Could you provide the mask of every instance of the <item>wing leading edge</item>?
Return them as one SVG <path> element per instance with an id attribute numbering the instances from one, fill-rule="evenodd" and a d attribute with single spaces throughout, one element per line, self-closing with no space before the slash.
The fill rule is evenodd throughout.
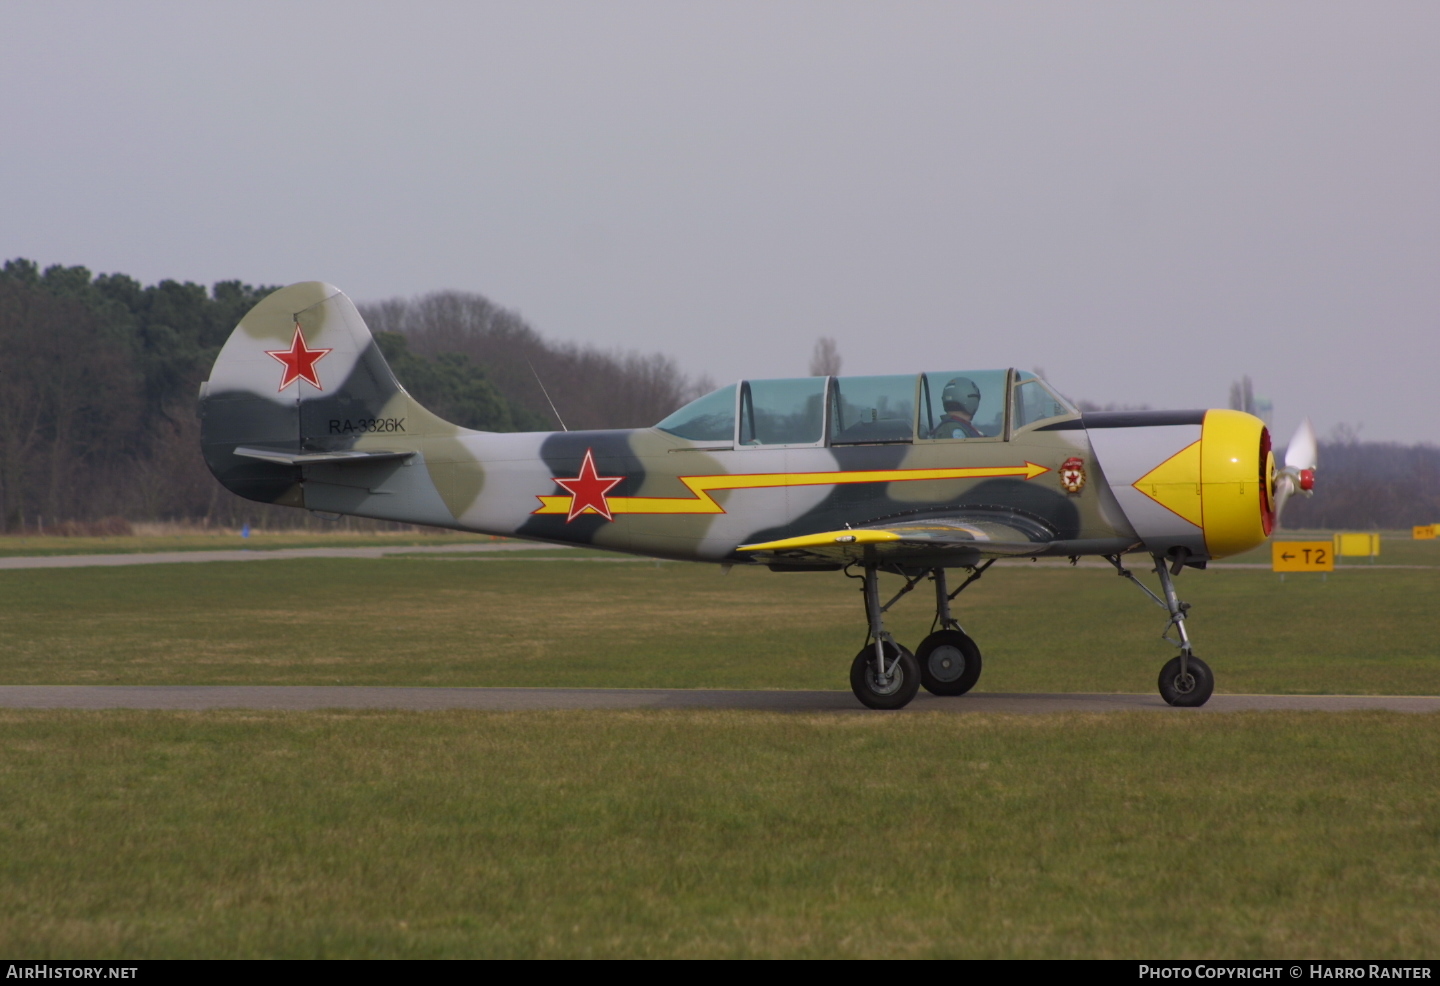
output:
<path id="1" fill-rule="evenodd" d="M 1059 540 L 1042 525 L 1029 518 L 1016 515 L 986 515 L 976 514 L 908 521 L 889 525 L 831 531 L 739 546 L 735 551 L 775 566 L 790 567 L 830 566 L 867 562 L 888 562 L 963 566 L 985 558 L 1024 557 L 1122 553 L 1138 546 L 1129 539 Z"/>

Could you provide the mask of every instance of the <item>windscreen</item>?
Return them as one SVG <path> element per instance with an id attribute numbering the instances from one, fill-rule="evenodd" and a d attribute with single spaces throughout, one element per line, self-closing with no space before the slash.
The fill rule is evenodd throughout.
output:
<path id="1" fill-rule="evenodd" d="M 1012 427 L 1018 429 L 1048 419 L 1068 416 L 1077 413 L 1064 399 L 1055 393 L 1041 380 L 1033 374 L 1025 371 L 1019 371 L 1013 398 Z"/>
<path id="2" fill-rule="evenodd" d="M 731 442 L 734 436 L 736 385 L 732 384 L 697 399 L 677 410 L 658 423 L 655 427 L 679 437 L 695 441 Z"/>

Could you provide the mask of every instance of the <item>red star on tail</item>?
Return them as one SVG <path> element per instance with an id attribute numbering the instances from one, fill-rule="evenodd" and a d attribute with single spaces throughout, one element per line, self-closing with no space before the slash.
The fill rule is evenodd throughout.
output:
<path id="1" fill-rule="evenodd" d="M 571 494 L 572 500 L 567 518 L 567 524 L 588 509 L 610 520 L 614 520 L 605 495 L 625 477 L 599 477 L 594 463 L 592 450 L 587 449 L 579 474 L 576 478 L 570 479 L 553 478 L 555 482 Z"/>
<path id="2" fill-rule="evenodd" d="M 279 391 L 283 390 L 300 379 L 304 379 L 318 389 L 323 390 L 314 367 L 315 363 L 333 350 L 329 349 L 308 349 L 300 326 L 297 321 L 292 345 L 289 350 L 267 351 L 265 353 L 284 365 L 285 369 Z"/>

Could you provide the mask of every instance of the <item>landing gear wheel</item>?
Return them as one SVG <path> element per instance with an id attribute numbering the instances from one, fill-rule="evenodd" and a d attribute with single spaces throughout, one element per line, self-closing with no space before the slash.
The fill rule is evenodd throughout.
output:
<path id="1" fill-rule="evenodd" d="M 973 640 L 964 632 L 956 630 L 942 630 L 931 634 L 918 646 L 915 657 L 920 669 L 920 682 L 931 694 L 946 696 L 962 695 L 972 689 L 977 682 L 982 670 L 981 652 Z"/>
<path id="2" fill-rule="evenodd" d="M 1177 656 L 1166 663 L 1160 672 L 1158 682 L 1160 694 L 1169 705 L 1180 707 L 1198 707 L 1204 705 L 1214 691 L 1214 675 L 1206 663 L 1193 655 L 1188 658 L 1188 674 L 1181 676 L 1181 658 Z"/>
<path id="3" fill-rule="evenodd" d="M 891 710 L 902 708 L 915 697 L 921 682 L 920 668 L 914 656 L 906 650 L 886 641 L 884 645 L 884 660 L 890 673 L 883 677 L 876 674 L 874 644 L 869 644 L 860 651 L 852 663 L 850 678 L 853 692 L 861 703 L 872 709 Z"/>

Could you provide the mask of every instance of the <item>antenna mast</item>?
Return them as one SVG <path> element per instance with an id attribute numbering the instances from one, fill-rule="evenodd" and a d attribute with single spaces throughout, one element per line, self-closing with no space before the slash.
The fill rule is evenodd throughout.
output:
<path id="1" fill-rule="evenodd" d="M 565 424 L 548 393 L 542 381 L 527 355 L 526 361 L 532 372 L 544 396 L 561 426 L 563 431 L 568 432 L 568 428 Z"/>

